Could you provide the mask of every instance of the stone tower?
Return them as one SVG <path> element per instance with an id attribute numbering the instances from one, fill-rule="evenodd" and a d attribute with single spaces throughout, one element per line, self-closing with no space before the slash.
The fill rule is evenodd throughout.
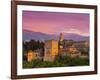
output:
<path id="1" fill-rule="evenodd" d="M 63 33 L 60 33 L 59 41 L 63 41 L 64 38 Z"/>
<path id="2" fill-rule="evenodd" d="M 49 40 L 45 41 L 44 51 L 45 49 L 44 54 L 44 61 L 51 61 L 51 62 L 55 60 L 55 59 L 58 54 L 58 41 L 56 40 Z"/>
<path id="3" fill-rule="evenodd" d="M 63 43 L 64 37 L 62 33 L 60 33 L 59 42 L 59 48 L 62 49 L 63 47 Z"/>

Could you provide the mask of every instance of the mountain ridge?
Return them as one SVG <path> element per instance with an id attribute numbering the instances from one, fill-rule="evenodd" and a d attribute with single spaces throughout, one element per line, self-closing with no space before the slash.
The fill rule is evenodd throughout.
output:
<path id="1" fill-rule="evenodd" d="M 48 34 L 40 32 L 37 32 L 29 30 L 23 29 L 23 40 L 38 40 L 43 41 L 47 40 L 54 39 L 58 40 L 59 38 L 60 33 L 59 35 L 57 34 Z M 63 33 L 64 37 L 64 39 L 72 40 L 76 41 L 80 41 L 89 40 L 89 36 L 85 37 L 87 36 L 84 36 L 72 33 Z"/>

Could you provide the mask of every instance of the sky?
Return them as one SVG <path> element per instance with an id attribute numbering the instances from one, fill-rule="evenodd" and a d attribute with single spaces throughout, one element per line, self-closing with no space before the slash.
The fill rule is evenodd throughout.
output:
<path id="1" fill-rule="evenodd" d="M 89 36 L 89 25 L 90 27 L 89 22 L 90 22 L 89 18 L 89 14 L 85 13 L 69 13 L 65 12 L 67 13 L 61 12 L 51 12 L 35 11 L 23 11 L 22 16 L 22 22 L 23 30 L 26 29 L 24 30 L 29 30 L 37 32 L 40 32 L 48 34 L 52 34 L 67 33 L 72 33 L 81 35 L 85 36 Z"/>

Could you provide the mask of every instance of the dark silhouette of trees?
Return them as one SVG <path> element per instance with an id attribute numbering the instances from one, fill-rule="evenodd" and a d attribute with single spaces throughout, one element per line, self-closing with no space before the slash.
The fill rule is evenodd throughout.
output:
<path id="1" fill-rule="evenodd" d="M 35 51 L 33 50 L 42 49 L 43 51 L 44 47 L 44 43 L 39 41 L 31 40 L 28 42 L 23 42 L 23 51 L 28 52 L 30 50 Z"/>

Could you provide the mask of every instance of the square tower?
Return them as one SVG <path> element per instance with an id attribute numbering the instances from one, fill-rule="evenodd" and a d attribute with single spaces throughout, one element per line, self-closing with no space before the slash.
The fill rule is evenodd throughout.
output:
<path id="1" fill-rule="evenodd" d="M 56 40 L 47 40 L 46 42 L 45 40 L 44 53 L 44 61 L 54 61 L 56 56 L 58 55 L 58 41 Z"/>

